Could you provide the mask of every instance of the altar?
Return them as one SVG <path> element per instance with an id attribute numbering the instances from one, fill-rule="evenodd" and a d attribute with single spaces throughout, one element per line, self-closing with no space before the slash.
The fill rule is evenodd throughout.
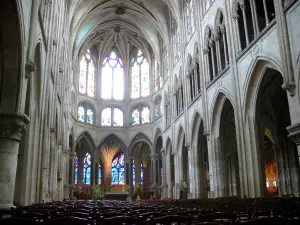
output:
<path id="1" fill-rule="evenodd" d="M 128 196 L 128 192 L 108 192 L 104 195 L 104 199 L 107 200 L 115 200 L 126 201 Z"/>

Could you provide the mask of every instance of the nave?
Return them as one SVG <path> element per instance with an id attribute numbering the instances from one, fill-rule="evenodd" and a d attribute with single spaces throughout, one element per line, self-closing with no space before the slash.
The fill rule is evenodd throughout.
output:
<path id="1" fill-rule="evenodd" d="M 300 220 L 300 199 L 294 197 L 286 196 L 283 198 L 272 198 L 274 199 L 260 198 L 250 199 L 230 198 L 182 200 L 160 201 L 146 201 L 138 202 L 98 200 L 76 201 L 70 200 L 56 201 L 32 205 L 4 211 L 1 211 L 2 216 L 0 220 L 0 224 L 7 225 L 18 224 L 29 225 L 66 225 L 120 225 L 130 224 L 143 225 L 156 225 L 164 224 L 168 225 L 179 224 L 189 225 L 194 224 L 198 225 L 239 224 L 249 225 L 288 224 L 288 225 L 299 224 Z M 4 213 L 7 218 L 2 218 Z"/>

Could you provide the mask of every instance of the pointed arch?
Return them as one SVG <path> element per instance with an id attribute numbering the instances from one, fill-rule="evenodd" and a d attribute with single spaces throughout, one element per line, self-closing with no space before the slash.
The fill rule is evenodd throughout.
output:
<path id="1" fill-rule="evenodd" d="M 215 131 L 216 136 L 219 136 L 220 129 L 218 129 L 220 126 L 220 120 L 223 107 L 227 99 L 229 100 L 235 110 L 235 107 L 233 99 L 230 95 L 223 90 L 218 90 L 218 91 L 215 95 L 214 100 L 212 104 L 211 113 L 211 120 L 210 118 L 211 124 L 211 131 L 213 132 Z"/>
<path id="2" fill-rule="evenodd" d="M 205 29 L 204 35 L 204 39 L 205 47 L 208 48 L 209 48 L 209 40 L 213 38 L 213 29 L 211 25 L 207 25 Z"/>
<path id="3" fill-rule="evenodd" d="M 87 142 L 91 150 L 92 151 L 93 151 L 97 148 L 96 147 L 95 143 L 92 137 L 89 133 L 88 131 L 85 131 L 81 134 L 80 134 L 75 143 L 75 147 L 82 139 L 85 139 Z"/>
<path id="4" fill-rule="evenodd" d="M 177 149 L 181 149 L 182 146 L 186 144 L 184 143 L 183 142 L 185 138 L 185 132 L 182 126 L 180 125 L 178 129 L 177 136 L 176 134 L 177 138 L 177 141 L 176 145 Z"/>
<path id="5" fill-rule="evenodd" d="M 162 133 L 160 128 L 157 128 L 156 131 L 154 139 L 154 143 L 153 141 L 154 145 L 155 147 L 157 142 L 157 141 L 160 136 L 162 139 Z"/>
<path id="6" fill-rule="evenodd" d="M 198 129 L 199 131 L 200 124 L 202 120 L 201 114 L 196 110 L 195 110 L 192 117 L 191 130 L 190 134 L 192 135 L 192 139 L 190 140 L 195 140 L 193 139 L 198 137 L 195 136 L 194 138 L 194 134 L 197 134 Z"/>
<path id="7" fill-rule="evenodd" d="M 98 150 L 101 150 L 104 145 L 108 143 L 118 143 L 120 146 L 120 148 L 123 152 L 125 156 L 127 152 L 127 147 L 121 138 L 120 138 L 115 134 L 111 133 L 113 134 L 110 134 L 101 140 L 101 141 L 97 147 Z"/>
<path id="8" fill-rule="evenodd" d="M 259 56 L 252 60 L 252 61 L 247 72 L 246 80 L 243 88 L 244 90 L 244 111 L 243 115 L 245 116 L 249 113 L 251 113 L 254 117 L 255 105 L 257 101 L 258 92 L 260 87 L 260 84 L 267 69 L 273 69 L 277 71 L 282 75 L 282 70 L 278 61 L 277 60 L 270 57 L 263 56 Z M 252 108 L 252 112 L 248 111 L 251 110 Z M 283 75 L 283 79 L 285 79 L 284 77 Z"/>
<path id="9" fill-rule="evenodd" d="M 133 148 L 136 144 L 140 142 L 144 142 L 147 143 L 151 150 L 152 148 L 152 144 L 150 140 L 144 133 L 140 132 L 132 139 L 128 148 L 128 150 L 129 148 L 128 155 L 132 155 Z"/>

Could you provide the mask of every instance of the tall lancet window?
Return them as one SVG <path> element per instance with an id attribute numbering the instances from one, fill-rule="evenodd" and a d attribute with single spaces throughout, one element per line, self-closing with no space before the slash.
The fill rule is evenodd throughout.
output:
<path id="1" fill-rule="evenodd" d="M 132 60 L 132 69 L 131 73 L 132 81 L 132 98 L 136 98 L 148 96 L 150 92 L 149 91 L 149 64 L 143 54 L 141 50 L 139 50 L 136 57 Z"/>
<path id="2" fill-rule="evenodd" d="M 75 160 L 75 169 L 74 173 L 75 171 L 75 175 L 74 178 L 75 176 L 75 181 L 74 181 L 76 185 L 78 182 L 78 158 L 76 155 Z"/>
<path id="3" fill-rule="evenodd" d="M 123 100 L 124 92 L 124 66 L 123 62 L 121 58 L 117 56 L 115 52 L 112 52 L 110 55 L 105 58 L 102 65 L 103 65 L 102 69 L 101 90 L 101 98 L 106 99 Z"/>
<path id="4" fill-rule="evenodd" d="M 86 94 L 91 97 L 94 97 L 95 91 L 95 69 L 93 61 L 91 57 L 90 50 L 87 50 L 86 54 L 82 56 L 80 63 L 80 67 L 79 84 L 79 92 L 82 94 Z"/>
<path id="5" fill-rule="evenodd" d="M 188 0 L 186 3 L 186 24 L 187 34 L 188 40 L 189 40 L 195 31 L 195 22 L 193 0 Z"/>
<path id="6" fill-rule="evenodd" d="M 83 184 L 91 184 L 91 164 L 92 162 L 91 155 L 88 153 L 87 152 L 84 158 L 83 171 Z"/>
<path id="7" fill-rule="evenodd" d="M 120 154 L 116 156 L 112 163 L 112 183 L 113 185 L 124 184 L 124 155 L 125 154 L 121 153 Z"/>

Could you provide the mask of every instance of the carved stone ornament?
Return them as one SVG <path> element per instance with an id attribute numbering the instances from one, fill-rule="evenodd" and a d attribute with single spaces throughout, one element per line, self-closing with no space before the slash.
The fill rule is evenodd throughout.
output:
<path id="1" fill-rule="evenodd" d="M 25 78 L 30 79 L 31 77 L 32 71 L 33 73 L 36 69 L 36 66 L 34 62 L 30 61 L 28 61 L 27 63 L 26 61 L 25 68 Z"/>
<path id="2" fill-rule="evenodd" d="M 120 26 L 116 26 L 114 29 L 115 34 L 116 33 L 120 33 L 121 31 L 121 30 Z"/>
<path id="3" fill-rule="evenodd" d="M 15 114 L 4 113 L 0 113 L 0 138 L 4 138 L 13 139 L 19 141 L 21 140 L 22 136 L 26 131 L 26 126 L 29 122 L 30 121 L 28 117 L 24 114 L 25 115 L 14 113 Z"/>
<path id="4" fill-rule="evenodd" d="M 124 8 L 117 8 L 115 12 L 117 15 L 124 15 L 125 13 L 125 12 Z"/>
<path id="5" fill-rule="evenodd" d="M 289 134 L 288 136 L 297 144 L 295 145 L 300 145 L 300 123 L 297 123 L 297 124 L 287 127 L 287 132 L 288 130 Z"/>
<path id="6" fill-rule="evenodd" d="M 292 96 L 292 98 L 295 94 L 295 90 L 296 86 L 295 82 L 291 81 L 286 81 L 282 86 L 283 89 L 289 92 L 290 96 Z"/>

